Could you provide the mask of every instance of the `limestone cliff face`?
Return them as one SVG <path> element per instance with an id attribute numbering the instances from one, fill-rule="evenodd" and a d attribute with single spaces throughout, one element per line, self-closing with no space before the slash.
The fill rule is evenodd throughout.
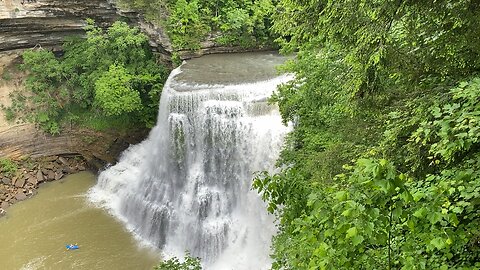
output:
<path id="1" fill-rule="evenodd" d="M 38 47 L 60 47 L 65 37 L 75 35 L 84 35 L 85 18 L 93 18 L 101 27 L 106 27 L 115 21 L 120 19 L 129 21 L 133 25 L 139 26 L 150 38 L 150 43 L 154 49 L 160 52 L 165 60 L 169 60 L 171 48 L 169 41 L 165 33 L 160 29 L 143 21 L 140 15 L 134 12 L 119 11 L 112 2 L 105 0 L 0 0 L 0 74 L 15 62 L 23 49 Z M 113 163 L 123 150 L 131 144 L 138 143 L 146 136 L 147 130 L 132 131 L 128 134 L 120 134 L 112 131 L 98 132 L 90 130 L 71 128 L 63 132 L 58 136 L 50 136 L 37 129 L 31 124 L 17 124 L 7 123 L 3 118 L 3 114 L 0 110 L 0 157 L 7 157 L 15 159 L 26 157 L 38 158 L 44 156 L 71 154 L 83 155 L 92 165 L 100 167 L 105 163 Z M 14 76 L 8 81 L 0 79 L 0 104 L 9 105 L 8 93 L 23 86 L 23 75 L 10 71 L 8 76 Z"/>
<path id="2" fill-rule="evenodd" d="M 146 128 L 142 130 L 132 130 L 127 133 L 121 133 L 110 130 L 100 132 L 72 126 L 63 127 L 61 135 L 55 136 L 51 136 L 36 128 L 35 125 L 27 123 L 13 123 L 6 120 L 1 109 L 0 111 L 0 158 L 8 157 L 16 160 L 28 157 L 35 159 L 46 156 L 67 155 L 81 155 L 92 165 L 98 168 L 102 167 L 107 163 L 114 163 L 122 151 L 126 149 L 129 145 L 138 143 L 144 139 L 149 131 Z M 10 106 L 11 102 L 9 95 L 12 91 L 23 89 L 23 85 L 25 78 L 25 74 L 16 68 L 20 62 L 20 56 L 21 50 L 4 52 L 0 57 L 0 105 Z M 6 80 L 5 74 L 9 74 Z"/>
<path id="3" fill-rule="evenodd" d="M 91 18 L 101 24 L 108 24 L 116 20 L 120 17 L 117 13 L 116 8 L 105 0 L 0 0 L 0 51 L 10 50 L 24 48 L 31 48 L 37 46 L 51 46 L 60 45 L 65 37 L 71 35 L 79 35 L 83 34 L 82 28 L 85 26 L 85 18 Z"/>
<path id="4" fill-rule="evenodd" d="M 78 155 L 82 156 L 93 166 L 100 170 L 107 163 L 115 163 L 122 152 L 131 144 L 136 144 L 143 140 L 147 134 L 147 130 L 143 130 L 133 131 L 127 134 L 123 134 L 112 131 L 98 132 L 86 129 L 72 128 L 65 130 L 59 136 L 52 136 L 37 129 L 31 124 L 24 124 L 20 125 L 16 125 L 10 128 L 0 129 L 0 157 L 8 157 L 17 160 L 28 157 L 35 159 L 46 156 L 65 155 Z"/>
<path id="5" fill-rule="evenodd" d="M 0 0 L 0 52 L 18 49 L 31 48 L 36 46 L 49 47 L 53 47 L 61 45 L 65 37 L 75 35 L 84 35 L 85 18 L 94 19 L 100 26 L 106 27 L 115 21 L 120 19 L 129 21 L 131 24 L 139 27 L 149 36 L 151 45 L 154 50 L 159 52 L 164 60 L 169 61 L 172 50 L 170 42 L 166 33 L 162 29 L 144 21 L 141 15 L 137 13 L 118 9 L 112 0 Z"/>
<path id="6" fill-rule="evenodd" d="M 85 18 L 92 18 L 101 26 L 106 27 L 115 21 L 120 19 L 128 21 L 132 25 L 139 27 L 149 38 L 152 49 L 166 62 L 170 62 L 173 50 L 171 42 L 166 32 L 163 28 L 145 21 L 142 15 L 134 11 L 121 9 L 117 7 L 114 0 L 0 0 L 0 52 L 28 48 L 32 48 L 36 46 L 50 47 L 61 46 L 65 37 L 73 35 L 84 35 L 82 28 L 85 26 Z M 214 34 L 201 44 L 201 48 L 196 51 L 177 51 L 181 59 L 187 59 L 207 54 L 246 51 L 239 47 L 222 46 L 214 42 Z"/>
<path id="7" fill-rule="evenodd" d="M 149 38 L 151 47 L 166 62 L 170 62 L 173 49 L 165 30 L 145 21 L 141 15 L 134 11 L 122 10 L 116 7 L 114 0 L 0 0 L 0 73 L 16 59 L 23 49 L 38 47 L 60 47 L 65 37 L 73 35 L 84 35 L 85 18 L 94 19 L 100 26 L 105 27 L 119 19 L 128 21 L 132 25 L 139 27 Z M 146 131 L 133 132 L 129 134 L 116 134 L 112 132 L 97 132 L 71 129 L 58 136 L 49 136 L 27 124 L 15 125 L 6 124 L 0 110 L 0 157 L 20 158 L 27 156 L 36 157 L 67 154 L 79 154 L 94 163 L 97 161 L 114 162 L 119 153 L 131 143 L 137 143 L 146 136 Z M 179 51 L 180 59 L 186 59 L 212 53 L 237 52 L 243 49 L 219 46 L 212 41 L 213 37 L 203 43 L 201 49 L 196 52 L 184 51 Z M 9 104 L 8 93 L 23 85 L 22 78 L 19 76 L 10 82 L 2 82 L 0 77 L 0 104 Z"/>

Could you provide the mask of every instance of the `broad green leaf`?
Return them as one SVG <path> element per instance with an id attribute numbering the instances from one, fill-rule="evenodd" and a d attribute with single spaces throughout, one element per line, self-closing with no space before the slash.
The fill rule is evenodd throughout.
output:
<path id="1" fill-rule="evenodd" d="M 430 244 L 437 248 L 438 250 L 439 248 L 439 250 L 444 248 L 445 246 L 445 242 L 443 238 L 439 237 L 435 238 L 430 241 Z"/>
<path id="2" fill-rule="evenodd" d="M 356 246 L 363 242 L 364 239 L 363 236 L 359 235 L 355 235 L 354 237 L 353 235 L 352 242 L 354 246 Z"/>
<path id="3" fill-rule="evenodd" d="M 351 238 L 357 235 L 358 232 L 356 227 L 352 227 L 348 229 L 346 233 L 346 238 Z"/>

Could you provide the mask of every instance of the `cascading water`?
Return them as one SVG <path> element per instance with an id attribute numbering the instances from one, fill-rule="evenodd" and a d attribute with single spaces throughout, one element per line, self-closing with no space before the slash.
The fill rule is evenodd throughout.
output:
<path id="1" fill-rule="evenodd" d="M 173 71 L 166 83 L 161 98 L 157 123 L 146 140 L 124 152 L 119 162 L 101 173 L 97 184 L 90 192 L 91 200 L 104 205 L 140 238 L 161 249 L 168 255 L 182 256 L 185 251 L 201 258 L 206 269 L 265 269 L 269 267 L 268 251 L 271 237 L 275 230 L 273 217 L 269 216 L 258 194 L 250 189 L 254 171 L 272 170 L 288 128 L 282 124 L 276 107 L 267 103 L 266 99 L 275 90 L 277 85 L 290 79 L 289 75 L 273 76 L 274 66 L 284 59 L 273 54 L 243 54 L 232 56 L 210 56 L 214 61 L 209 66 L 208 57 L 201 60 L 194 60 Z M 240 69 L 249 69 L 243 76 Z"/>

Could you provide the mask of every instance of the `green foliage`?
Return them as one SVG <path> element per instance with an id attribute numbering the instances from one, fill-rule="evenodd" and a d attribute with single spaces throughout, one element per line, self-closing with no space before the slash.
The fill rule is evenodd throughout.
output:
<path id="1" fill-rule="evenodd" d="M 10 81 L 12 78 L 12 76 L 10 72 L 8 71 L 4 71 L 2 74 L 2 79 L 6 81 Z"/>
<path id="2" fill-rule="evenodd" d="M 480 119 L 480 101 L 478 98 L 480 95 L 480 78 L 475 78 L 468 82 L 463 82 L 457 87 L 450 91 L 452 98 L 451 102 L 442 105 L 438 104 L 430 108 L 431 114 L 431 120 L 421 122 L 420 126 L 412 136 L 412 140 L 423 145 L 428 145 L 430 154 L 429 158 L 435 163 L 443 162 L 447 164 L 455 163 L 471 153 L 470 150 L 476 146 L 480 141 L 479 123 Z"/>
<path id="3" fill-rule="evenodd" d="M 174 48 L 178 50 L 196 50 L 200 48 L 201 42 L 210 38 L 223 45 L 248 47 L 246 48 L 257 47 L 272 46 L 273 35 L 271 31 L 271 21 L 270 17 L 273 13 L 275 9 L 275 0 L 244 0 L 237 1 L 225 0 L 209 0 L 205 1 L 193 0 L 182 0 L 174 1 L 158 0 L 154 1 L 134 0 L 122 0 L 121 4 L 143 11 L 146 15 L 147 19 L 165 27 L 172 41 Z"/>
<path id="4" fill-rule="evenodd" d="M 0 158 L 0 172 L 10 177 L 14 176 L 14 175 L 18 169 L 18 167 L 16 163 L 10 159 L 6 158 Z"/>
<path id="5" fill-rule="evenodd" d="M 279 231 L 273 242 L 272 269 L 479 269 L 480 193 L 480 149 L 478 126 L 480 111 L 479 49 L 480 40 L 475 32 L 480 23 L 479 4 L 473 1 L 403 1 L 393 0 L 371 1 L 300 1 L 280 0 L 273 15 L 274 29 L 284 52 L 297 52 L 296 58 L 283 68 L 296 74 L 295 79 L 279 88 L 271 99 L 279 105 L 284 122 L 293 122 L 295 128 L 288 138 L 278 164 L 280 171 L 272 176 L 266 173 L 258 174 L 253 185 L 268 203 L 270 211 L 276 214 L 279 220 Z"/>
<path id="6" fill-rule="evenodd" d="M 200 263 L 200 259 L 191 257 L 191 256 L 187 254 L 185 258 L 184 262 L 180 262 L 177 258 L 173 258 L 162 262 L 153 269 L 155 270 L 201 270 L 202 268 Z"/>
<path id="7" fill-rule="evenodd" d="M 116 22 L 106 30 L 96 27 L 92 20 L 87 20 L 86 33 L 87 39 L 69 38 L 64 45 L 64 55 L 59 59 L 51 52 L 44 49 L 24 51 L 22 68 L 28 71 L 30 75 L 26 81 L 27 93 L 16 93 L 12 98 L 12 106 L 6 109 L 10 118 L 21 117 L 28 121 L 34 122 L 51 134 L 59 134 L 62 124 L 82 123 L 87 124 L 96 122 L 101 117 L 107 118 L 112 122 L 119 122 L 112 118 L 122 119 L 122 128 L 127 128 L 126 123 L 133 125 L 144 124 L 149 128 L 154 125 L 159 100 L 159 96 L 168 72 L 165 67 L 157 65 L 148 44 L 148 38 L 136 28 L 132 28 L 123 22 Z"/>
<path id="8" fill-rule="evenodd" d="M 171 14 L 168 19 L 169 33 L 176 48 L 186 48 L 195 50 L 200 48 L 200 41 L 204 39 L 210 30 L 211 30 L 208 25 L 202 22 L 201 13 L 199 3 L 197 0 L 187 2 L 186 0 L 177 0 L 172 8 Z"/>
<path id="9" fill-rule="evenodd" d="M 120 115 L 124 113 L 127 113 L 138 110 L 141 106 L 141 102 L 139 92 L 134 91 L 131 86 L 132 76 L 128 74 L 124 67 L 120 66 L 112 65 L 107 72 L 98 79 L 95 84 L 95 100 L 100 108 L 109 116 L 114 115 Z"/>

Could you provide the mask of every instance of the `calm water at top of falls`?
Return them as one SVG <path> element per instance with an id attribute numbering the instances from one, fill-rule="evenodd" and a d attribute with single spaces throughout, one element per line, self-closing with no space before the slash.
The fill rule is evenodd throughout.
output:
<path id="1" fill-rule="evenodd" d="M 266 80 L 271 79 L 279 75 L 275 67 L 284 63 L 287 57 L 281 56 L 275 52 L 252 52 L 248 53 L 214 54 L 188 60 L 182 69 L 185 70 L 174 78 L 178 82 L 190 84 L 215 84 L 226 85 L 246 83 Z"/>
<path id="2" fill-rule="evenodd" d="M 93 206 L 85 199 L 85 193 L 95 182 L 95 176 L 90 173 L 78 173 L 60 181 L 46 184 L 39 189 L 38 195 L 28 200 L 19 203 L 9 208 L 7 216 L 0 219 L 0 270 L 28 270 L 32 269 L 53 270 L 80 269 L 92 270 L 151 269 L 160 259 L 158 253 L 149 249 L 140 247 L 130 233 L 125 230 L 121 223 L 109 215 L 103 210 Z M 77 250 L 67 251 L 65 245 L 70 243 L 76 243 L 81 247 Z"/>

